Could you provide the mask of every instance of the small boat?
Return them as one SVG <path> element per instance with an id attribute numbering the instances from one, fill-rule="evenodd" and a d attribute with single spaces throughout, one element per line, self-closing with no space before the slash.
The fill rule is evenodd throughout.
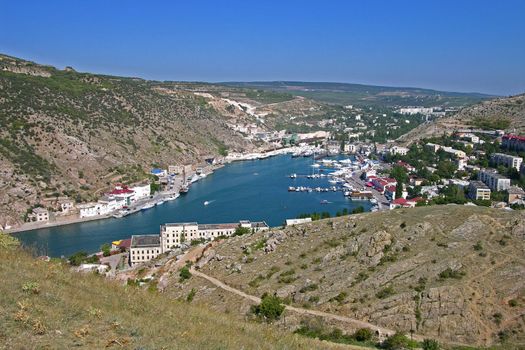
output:
<path id="1" fill-rule="evenodd" d="M 154 207 L 156 205 L 152 203 L 148 203 L 144 205 L 141 209 L 142 210 L 146 210 Z"/>
<path id="2" fill-rule="evenodd" d="M 194 174 L 190 181 L 192 183 L 196 182 L 200 179 L 199 175 L 195 174 L 195 176 Z"/>
<path id="3" fill-rule="evenodd" d="M 181 186 L 181 187 L 179 191 L 180 194 L 184 194 L 188 193 L 189 189 L 189 186 L 188 185 L 185 185 Z"/>
<path id="4" fill-rule="evenodd" d="M 293 179 L 297 178 L 297 174 L 294 173 L 289 176 L 289 177 Z"/>
<path id="5" fill-rule="evenodd" d="M 206 206 L 210 204 L 210 202 L 209 201 L 205 201 L 204 204 Z"/>
<path id="6" fill-rule="evenodd" d="M 160 205 L 164 204 L 164 201 L 162 200 L 160 201 L 155 204 L 156 206 L 160 206 Z"/>
<path id="7" fill-rule="evenodd" d="M 289 188 L 288 186 L 288 191 L 291 192 L 297 191 L 296 190 L 296 188 L 292 186 L 290 186 Z"/>
<path id="8" fill-rule="evenodd" d="M 327 204 L 330 202 L 326 200 L 323 200 L 319 203 L 322 204 Z"/>

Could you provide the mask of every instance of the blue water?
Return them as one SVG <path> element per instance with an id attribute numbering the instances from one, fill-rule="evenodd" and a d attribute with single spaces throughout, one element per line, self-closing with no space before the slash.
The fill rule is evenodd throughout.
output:
<path id="1" fill-rule="evenodd" d="M 103 243 L 129 237 L 134 234 L 147 234 L 158 233 L 160 225 L 165 223 L 195 221 L 202 223 L 214 223 L 237 222 L 243 219 L 254 221 L 265 221 L 271 226 L 280 226 L 288 218 L 294 218 L 303 213 L 328 211 L 333 215 L 344 208 L 351 209 L 363 205 L 367 211 L 371 208 L 369 202 L 354 202 L 344 197 L 341 192 L 287 192 L 288 186 L 331 187 L 326 178 L 314 179 L 301 178 L 291 179 L 287 176 L 292 173 L 307 174 L 312 172 L 312 158 L 291 158 L 288 154 L 262 160 L 246 161 L 229 164 L 191 186 L 190 192 L 173 201 L 166 202 L 162 205 L 118 219 L 113 218 L 23 232 L 15 234 L 24 245 L 34 249 L 37 253 L 57 257 L 62 255 L 66 256 L 81 250 L 89 252 L 97 251 Z M 329 204 L 321 204 L 321 200 L 327 200 Z M 209 205 L 205 206 L 204 201 L 210 201 Z"/>

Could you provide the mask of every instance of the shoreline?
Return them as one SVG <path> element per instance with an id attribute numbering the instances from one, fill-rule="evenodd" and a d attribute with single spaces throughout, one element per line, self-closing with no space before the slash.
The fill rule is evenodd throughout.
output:
<path id="1" fill-rule="evenodd" d="M 81 217 L 71 218 L 67 219 L 58 221 L 41 223 L 35 222 L 29 223 L 25 223 L 19 227 L 3 230 L 4 233 L 12 235 L 16 235 L 18 233 L 26 232 L 43 229 L 69 225 L 100 220 L 113 219 L 111 218 L 118 219 L 118 218 L 113 217 L 113 214 L 108 214 L 101 216 L 96 216 L 80 218 Z M 153 201 L 160 199 L 161 200 L 168 196 L 178 192 L 180 188 L 179 184 L 174 191 L 164 192 L 159 193 Z M 212 170 L 206 175 L 208 176 L 212 174 L 217 170 L 225 166 L 223 164 L 209 166 L 209 170 Z M 134 215 L 137 212 L 134 212 L 128 215 Z M 140 210 L 136 211 L 140 213 Z"/>

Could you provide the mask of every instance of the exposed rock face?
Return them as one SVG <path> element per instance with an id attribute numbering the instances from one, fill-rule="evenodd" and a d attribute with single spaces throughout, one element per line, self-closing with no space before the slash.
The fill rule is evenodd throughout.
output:
<path id="1" fill-rule="evenodd" d="M 468 206 L 434 206 L 359 215 L 321 221 L 292 228 L 233 238 L 215 247 L 224 260 L 212 259 L 202 271 L 252 295 L 259 296 L 265 293 L 273 293 L 292 302 L 293 306 L 310 308 L 363 320 L 392 329 L 397 329 L 440 340 L 481 346 L 497 343 L 501 333 L 515 343 L 525 342 L 525 322 L 521 316 L 523 308 L 509 306 L 509 300 L 524 306 L 525 285 L 525 264 L 524 213 Z M 248 256 L 245 247 L 252 247 L 263 239 L 268 239 L 264 249 L 253 249 Z M 224 301 L 223 308 L 247 310 L 246 303 L 241 307 Z M 344 324 L 336 324 L 346 332 L 353 332 L 352 328 Z M 216 299 L 211 297 L 207 301 L 216 307 L 220 307 Z M 244 255 L 251 258 L 238 267 Z M 295 319 L 286 317 L 288 326 Z"/>

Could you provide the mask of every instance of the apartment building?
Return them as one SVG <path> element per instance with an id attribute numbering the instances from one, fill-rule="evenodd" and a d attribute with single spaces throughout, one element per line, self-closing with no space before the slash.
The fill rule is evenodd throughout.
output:
<path id="1" fill-rule="evenodd" d="M 523 162 L 523 158 L 515 156 L 505 154 L 501 153 L 495 153 L 491 155 L 491 162 L 497 166 L 498 165 L 503 165 L 510 168 L 514 168 L 519 171 L 522 163 Z"/>
<path id="2" fill-rule="evenodd" d="M 468 193 L 470 198 L 474 200 L 490 200 L 491 192 L 490 188 L 482 182 L 480 181 L 471 181 L 469 185 L 469 189 Z"/>
<path id="3" fill-rule="evenodd" d="M 481 170 L 478 175 L 479 180 L 486 184 L 492 191 L 502 191 L 510 188 L 511 184 L 510 180 L 502 175 L 494 171 Z"/>

